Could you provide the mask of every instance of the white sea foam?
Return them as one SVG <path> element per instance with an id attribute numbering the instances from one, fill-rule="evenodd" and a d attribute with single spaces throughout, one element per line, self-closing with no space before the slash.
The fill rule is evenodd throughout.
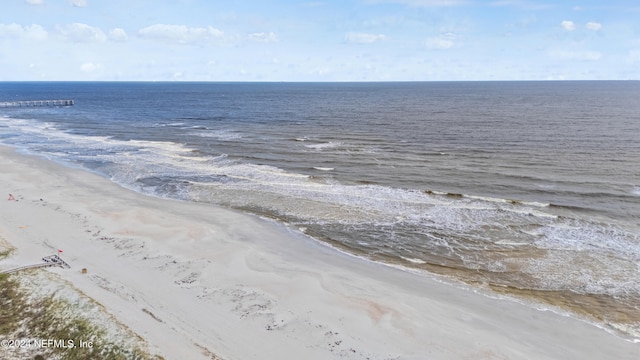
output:
<path id="1" fill-rule="evenodd" d="M 330 149 L 342 146 L 344 144 L 340 142 L 329 142 L 327 143 L 322 143 L 305 145 L 305 147 L 310 148 L 316 150 L 323 150 Z"/>
<path id="2" fill-rule="evenodd" d="M 244 138 L 243 134 L 230 130 L 210 130 L 208 131 L 204 131 L 194 132 L 190 134 L 192 135 L 205 138 L 212 138 L 223 141 L 231 141 L 240 139 Z"/>
<path id="3" fill-rule="evenodd" d="M 414 258 L 409 258 L 401 256 L 401 258 L 411 263 L 416 264 L 426 264 L 426 261 L 420 259 Z"/>
<path id="4" fill-rule="evenodd" d="M 525 205 L 533 206 L 538 207 L 547 207 L 551 204 L 546 203 L 531 201 L 525 201 L 499 198 L 483 196 L 471 195 L 463 195 L 468 198 L 475 199 L 489 202 L 506 203 L 510 203 L 514 204 L 517 203 Z"/>
<path id="5" fill-rule="evenodd" d="M 175 122 L 171 123 L 158 123 L 154 124 L 154 126 L 163 127 L 182 127 L 186 125 L 184 122 Z"/>
<path id="6" fill-rule="evenodd" d="M 496 242 L 496 244 L 502 245 L 517 246 L 522 246 L 529 245 L 528 243 L 522 242 L 515 242 L 507 240 L 501 240 Z"/>

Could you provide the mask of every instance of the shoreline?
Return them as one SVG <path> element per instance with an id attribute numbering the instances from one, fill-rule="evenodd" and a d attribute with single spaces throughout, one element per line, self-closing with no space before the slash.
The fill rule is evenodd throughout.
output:
<path id="1" fill-rule="evenodd" d="M 35 262 L 59 248 L 73 269 L 49 269 L 98 302 L 148 343 L 151 351 L 168 358 L 210 358 L 214 354 L 225 359 L 286 359 L 290 358 L 407 359 L 507 358 L 511 359 L 604 358 L 635 359 L 640 350 L 640 344 L 627 341 L 582 320 L 528 307 L 515 301 L 489 297 L 423 276 L 348 255 L 303 236 L 277 223 L 209 205 L 154 198 L 125 189 L 93 173 L 32 156 L 18 154 L 12 148 L 0 147 L 4 170 L 0 176 L 0 186 L 19 201 L 5 201 L 0 210 L 0 235 L 17 249 L 0 263 L 0 270 Z M 87 268 L 88 274 L 80 274 L 80 268 Z"/>

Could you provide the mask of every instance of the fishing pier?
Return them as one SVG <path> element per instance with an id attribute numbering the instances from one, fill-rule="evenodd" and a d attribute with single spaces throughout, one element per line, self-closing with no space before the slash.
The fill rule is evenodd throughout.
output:
<path id="1" fill-rule="evenodd" d="M 74 106 L 74 100 L 70 99 L 65 99 L 63 100 L 35 100 L 13 101 L 0 101 L 0 108 L 19 107 L 32 107 L 55 106 L 63 107 L 66 106 Z"/>

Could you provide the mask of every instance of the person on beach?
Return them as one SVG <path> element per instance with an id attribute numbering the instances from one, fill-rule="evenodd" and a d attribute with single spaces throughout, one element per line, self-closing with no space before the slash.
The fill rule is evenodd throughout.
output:
<path id="1" fill-rule="evenodd" d="M 15 201 L 15 198 L 14 197 L 10 192 L 9 195 L 8 201 Z"/>

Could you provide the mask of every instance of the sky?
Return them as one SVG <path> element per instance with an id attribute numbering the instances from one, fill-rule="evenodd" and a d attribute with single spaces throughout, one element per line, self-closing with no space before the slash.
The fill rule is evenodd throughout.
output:
<path id="1" fill-rule="evenodd" d="M 318 0 L 3 0 L 0 12 L 0 81 L 458 81 L 481 80 L 640 80 L 640 0 Z"/>

